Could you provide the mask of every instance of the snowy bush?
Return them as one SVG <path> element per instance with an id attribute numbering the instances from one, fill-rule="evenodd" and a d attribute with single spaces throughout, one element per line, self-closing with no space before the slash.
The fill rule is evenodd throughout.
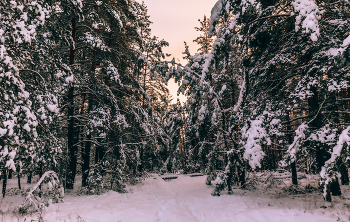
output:
<path id="1" fill-rule="evenodd" d="M 103 175 L 103 168 L 102 164 L 97 163 L 90 169 L 87 181 L 88 182 L 88 186 L 89 192 L 93 193 L 94 194 L 99 194 L 102 190 L 104 186 Z"/>
<path id="2" fill-rule="evenodd" d="M 59 181 L 57 174 L 53 171 L 46 171 L 42 176 L 33 188 L 29 192 L 26 196 L 23 204 L 18 207 L 17 211 L 23 214 L 32 212 L 36 212 L 43 209 L 44 207 L 49 205 L 52 203 L 57 203 L 63 200 L 64 194 L 64 190 Z M 47 189 L 43 191 L 36 192 L 39 187 L 46 183 L 47 185 Z"/>

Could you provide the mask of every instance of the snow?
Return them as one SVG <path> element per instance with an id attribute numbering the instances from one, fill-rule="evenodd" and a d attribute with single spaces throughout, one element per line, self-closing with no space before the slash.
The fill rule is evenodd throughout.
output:
<path id="1" fill-rule="evenodd" d="M 27 122 L 23 127 L 23 129 L 24 129 L 28 132 L 30 132 L 31 129 L 30 128 Z"/>
<path id="2" fill-rule="evenodd" d="M 256 120 L 252 120 L 249 129 L 247 125 L 245 125 L 242 129 L 242 138 L 247 140 L 246 141 L 245 146 L 245 151 L 243 157 L 249 161 L 249 165 L 254 169 L 257 167 L 261 167 L 260 163 L 264 156 L 265 155 L 262 149 L 261 145 L 266 142 L 263 140 L 266 140 L 268 144 L 270 142 L 269 138 L 264 127 L 262 126 L 263 122 L 262 120 L 258 119 Z"/>
<path id="3" fill-rule="evenodd" d="M 349 127 L 345 129 L 339 137 L 337 144 L 333 149 L 333 151 L 330 159 L 326 161 L 325 165 L 327 165 L 334 162 L 335 161 L 338 156 L 339 158 L 344 143 L 348 143 L 350 142 L 350 138 L 348 134 L 349 134 L 350 126 Z"/>
<path id="4" fill-rule="evenodd" d="M 302 123 L 297 129 L 295 132 L 296 134 L 294 138 L 294 140 L 292 144 L 291 143 L 287 151 L 291 158 L 291 162 L 295 162 L 297 153 L 298 153 L 299 149 L 301 145 L 301 140 L 305 139 L 305 132 L 308 128 L 308 126 L 304 123 Z"/>
<path id="5" fill-rule="evenodd" d="M 128 193 L 122 194 L 112 191 L 99 195 L 82 196 L 72 195 L 65 195 L 64 203 L 53 204 L 46 208 L 42 215 L 45 221 L 55 222 L 62 221 L 111 222 L 119 221 L 124 222 L 173 222 L 177 221 L 184 222 L 270 222 L 274 221 L 283 222 L 307 222 L 311 221 L 326 222 L 345 221 L 350 214 L 345 205 L 339 206 L 335 203 L 333 207 L 327 207 L 320 193 L 314 195 L 301 197 L 295 196 L 286 196 L 276 193 L 270 196 L 260 191 L 249 191 L 235 188 L 230 196 L 225 192 L 220 196 L 211 196 L 210 194 L 215 185 L 205 186 L 206 177 L 191 177 L 187 175 L 178 175 L 178 179 L 166 181 L 154 174 L 139 184 L 127 187 Z M 31 216 L 10 215 L 6 214 L 1 217 L 7 222 L 16 222 L 19 216 L 19 221 L 37 221 L 38 213 Z M 22 202 L 20 196 L 8 196 L 1 201 L 0 206 L 4 211 L 12 204 Z M 9 187 L 16 187 L 17 178 L 9 181 Z M 27 184 L 22 184 L 26 188 Z"/>
<path id="6" fill-rule="evenodd" d="M 4 129 L 0 127 L 0 136 L 2 136 L 6 134 L 7 133 L 7 129 Z"/>
<path id="7" fill-rule="evenodd" d="M 335 174 L 334 170 L 335 166 L 335 163 L 338 157 L 340 157 L 342 149 L 344 144 L 347 143 L 347 146 L 349 146 L 350 140 L 349 132 L 350 128 L 350 126 L 349 126 L 341 133 L 338 139 L 336 146 L 333 147 L 333 152 L 332 150 L 331 158 L 325 162 L 325 164 L 322 168 L 321 172 L 320 173 L 322 179 L 321 183 L 322 181 L 324 188 L 324 196 L 326 195 L 327 185 L 335 178 Z"/>
<path id="8" fill-rule="evenodd" d="M 9 159 L 6 163 L 5 168 L 12 169 L 14 171 L 16 171 L 15 165 L 13 159 Z"/>
<path id="9" fill-rule="evenodd" d="M 347 47 L 350 43 L 350 34 L 343 42 L 342 47 Z"/>
<path id="10" fill-rule="evenodd" d="M 14 159 L 16 154 L 16 152 L 15 151 L 11 151 L 8 155 L 10 159 Z"/>
<path id="11" fill-rule="evenodd" d="M 238 100 L 234 107 L 234 112 L 237 112 L 241 105 L 243 101 L 243 97 L 245 92 L 246 79 L 246 75 L 244 75 L 244 78 L 242 84 L 240 86 L 240 92 Z"/>
<path id="12" fill-rule="evenodd" d="M 56 74 L 56 77 L 59 78 L 63 76 L 62 72 L 60 71 L 59 70 Z"/>
<path id="13" fill-rule="evenodd" d="M 330 48 L 329 50 L 325 51 L 325 54 L 329 56 L 338 56 L 336 55 L 341 54 L 347 49 L 342 47 L 341 47 L 339 48 Z"/>
<path id="14" fill-rule="evenodd" d="M 328 145 L 332 145 L 334 142 L 336 137 L 336 133 L 337 129 L 331 129 L 329 124 L 327 124 L 327 125 L 323 127 L 317 131 L 311 134 L 309 138 L 311 140 L 318 141 L 322 143 L 326 143 Z"/>
<path id="15" fill-rule="evenodd" d="M 47 108 L 52 112 L 53 112 L 57 113 L 58 111 L 57 105 L 53 104 L 47 104 Z"/>
<path id="16" fill-rule="evenodd" d="M 223 4 L 224 0 L 218 0 L 212 9 L 211 12 L 210 22 L 209 27 L 208 35 L 210 38 L 215 30 L 215 29 L 214 25 L 218 22 L 221 16 L 221 11 L 223 7 Z"/>
<path id="17" fill-rule="evenodd" d="M 83 37 L 82 40 L 88 44 L 89 44 L 93 47 L 95 47 L 105 51 L 109 51 L 108 50 L 107 46 L 103 43 L 102 39 L 101 39 L 97 36 L 92 35 L 94 34 L 89 33 L 85 33 L 84 39 Z"/>
<path id="18" fill-rule="evenodd" d="M 202 104 L 198 114 L 198 119 L 199 121 L 203 121 L 205 117 L 207 107 L 206 106 Z"/>
<path id="19" fill-rule="evenodd" d="M 4 157 L 8 155 L 8 149 L 6 145 L 1 153 L 0 151 L 0 158 Z M 2 148 L 1 145 L 0 148 Z"/>
<path id="20" fill-rule="evenodd" d="M 311 31 L 311 37 L 310 37 L 312 41 L 317 41 L 319 35 L 320 35 L 319 31 L 319 27 L 318 20 L 321 19 L 321 15 L 320 17 L 321 12 L 318 7 L 316 3 L 312 0 L 297 0 L 293 2 L 292 3 L 296 15 L 295 28 L 295 29 L 297 33 L 300 28 L 301 24 L 302 32 L 306 33 L 310 33 Z"/>
<path id="21" fill-rule="evenodd" d="M 72 75 L 70 76 L 65 79 L 66 83 L 73 82 L 74 78 L 74 75 Z"/>

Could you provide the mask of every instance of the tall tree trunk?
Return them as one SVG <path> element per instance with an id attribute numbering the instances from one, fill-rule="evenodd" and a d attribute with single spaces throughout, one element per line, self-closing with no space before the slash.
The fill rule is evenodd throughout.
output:
<path id="1" fill-rule="evenodd" d="M 349 185 L 349 179 L 348 170 L 344 163 L 340 161 L 339 167 L 339 171 L 341 175 L 341 181 L 342 185 Z"/>
<path id="2" fill-rule="evenodd" d="M 21 180 L 20 182 L 21 177 L 21 173 L 19 171 L 18 173 L 18 189 L 21 190 Z"/>
<path id="3" fill-rule="evenodd" d="M 244 188 L 245 186 L 246 179 L 245 174 L 246 170 L 245 172 L 245 166 L 243 166 L 240 177 L 241 188 Z"/>
<path id="4" fill-rule="evenodd" d="M 82 186 L 87 186 L 87 178 L 89 173 L 90 159 L 91 141 L 91 132 L 86 136 L 86 140 L 84 152 L 82 154 L 83 163 L 82 168 Z M 89 113 L 90 113 L 93 107 L 93 102 L 92 95 L 90 95 L 89 100 L 88 114 Z"/>
<path id="5" fill-rule="evenodd" d="M 12 170 L 10 168 L 8 171 L 8 179 L 12 179 Z"/>
<path id="6" fill-rule="evenodd" d="M 68 99 L 69 103 L 68 110 L 68 154 L 69 162 L 67 171 L 67 175 L 66 188 L 69 189 L 73 189 L 74 185 L 74 181 L 76 173 L 76 166 L 77 160 L 76 153 L 77 155 L 76 138 L 76 130 L 74 116 L 74 86 L 71 86 L 68 93 Z M 72 20 L 72 38 L 75 43 L 76 40 L 76 25 L 77 21 L 74 17 Z M 73 45 L 70 49 L 70 65 L 72 65 L 76 62 L 74 60 L 75 54 L 75 49 Z"/>
<path id="7" fill-rule="evenodd" d="M 39 180 L 41 178 L 43 174 L 43 170 L 42 163 L 40 163 L 39 166 Z M 39 188 L 40 191 L 39 192 L 39 197 L 41 198 L 42 191 L 42 187 L 40 183 Z"/>
<path id="8" fill-rule="evenodd" d="M 292 177 L 292 182 L 294 185 L 298 185 L 297 176 L 296 165 L 295 161 L 291 163 Z"/>
<path id="9" fill-rule="evenodd" d="M 341 191 L 338 179 L 338 177 L 336 177 L 335 180 L 333 180 L 330 184 L 330 190 L 333 196 L 339 196 L 341 195 Z"/>
<path id="10" fill-rule="evenodd" d="M 297 175 L 296 166 L 295 159 L 295 161 L 291 163 L 292 178 L 292 182 L 294 185 L 298 185 Z M 288 121 L 287 130 L 289 132 L 288 135 L 288 143 L 291 144 L 292 144 L 293 140 L 291 135 L 291 131 L 292 131 L 291 127 L 290 123 L 291 124 L 290 120 L 289 113 L 287 113 L 287 117 Z"/>
<path id="11" fill-rule="evenodd" d="M 318 112 L 320 107 L 319 102 L 318 95 L 318 91 L 316 87 L 312 87 L 311 90 L 313 94 L 313 96 L 308 100 L 309 110 L 310 114 L 314 115 L 314 119 L 310 124 L 311 127 L 315 129 L 317 129 L 321 128 L 322 124 L 322 119 L 321 112 Z M 316 160 L 317 172 L 320 172 L 322 167 L 323 165 L 324 167 L 325 160 L 325 156 L 324 158 L 325 152 L 323 147 L 319 145 L 319 146 L 316 147 Z"/>
<path id="12" fill-rule="evenodd" d="M 18 183 L 18 187 L 20 191 L 21 189 L 21 181 L 20 183 L 21 175 L 21 164 L 18 164 L 17 168 L 16 171 L 17 169 Z"/>
<path id="13" fill-rule="evenodd" d="M 31 170 L 28 174 L 27 172 L 27 184 L 31 184 L 32 178 L 32 173 Z"/>
<path id="14" fill-rule="evenodd" d="M 7 172 L 5 167 L 3 170 L 3 183 L 2 192 L 4 198 L 6 194 L 7 179 Z"/>
<path id="15" fill-rule="evenodd" d="M 104 146 L 99 144 L 103 143 L 102 142 L 102 139 L 100 138 L 97 139 L 98 145 L 96 146 L 95 159 L 95 163 L 97 163 L 101 160 L 103 159 L 104 155 L 105 151 L 104 153 Z"/>
<path id="16" fill-rule="evenodd" d="M 67 175 L 66 188 L 69 189 L 73 189 L 74 185 L 74 181 L 76 173 L 76 166 L 77 158 L 76 153 L 77 155 L 76 138 L 76 132 L 74 116 L 74 89 L 72 86 L 69 90 L 69 93 L 68 98 L 70 102 L 68 109 L 68 152 L 69 162 L 67 171 Z"/>

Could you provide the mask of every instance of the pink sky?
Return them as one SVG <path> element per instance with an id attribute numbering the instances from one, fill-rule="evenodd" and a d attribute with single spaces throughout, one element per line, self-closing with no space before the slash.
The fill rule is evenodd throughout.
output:
<path id="1" fill-rule="evenodd" d="M 210 17 L 210 11 L 217 1 L 218 0 L 143 0 L 148 9 L 148 13 L 150 16 L 150 20 L 154 23 L 151 25 L 152 35 L 154 35 L 169 42 L 170 46 L 165 49 L 165 52 L 172 54 L 171 58 L 179 59 L 184 64 L 182 52 L 184 51 L 184 40 L 189 45 L 189 49 L 192 55 L 197 51 L 198 47 L 193 41 L 200 33 L 193 28 L 199 26 L 198 18 L 199 19 L 203 20 L 204 13 L 208 17 Z M 176 103 L 176 96 L 177 86 L 173 81 L 169 81 L 169 89 L 175 99 L 172 101 Z M 183 102 L 186 98 L 180 95 L 180 100 Z M 142 0 L 137 0 L 138 2 L 142 2 Z"/>

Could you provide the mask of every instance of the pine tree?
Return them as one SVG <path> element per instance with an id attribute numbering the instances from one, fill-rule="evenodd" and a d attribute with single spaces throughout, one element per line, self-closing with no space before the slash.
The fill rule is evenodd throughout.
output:
<path id="1" fill-rule="evenodd" d="M 200 47 L 196 50 L 199 52 L 204 54 L 208 54 L 210 52 L 212 43 L 213 43 L 213 38 L 209 37 L 208 35 L 208 31 L 210 22 L 210 18 L 208 18 L 204 15 L 203 21 L 202 22 L 199 18 L 198 20 L 200 23 L 200 27 L 195 27 L 195 30 L 203 33 L 193 41 L 200 45 Z"/>
<path id="2" fill-rule="evenodd" d="M 34 100 L 30 96 L 21 77 L 22 67 L 26 67 L 30 61 L 28 57 L 31 48 L 33 49 L 31 44 L 34 40 L 36 35 L 36 29 L 43 25 L 50 9 L 48 5 L 43 1 L 37 1 L 30 5 L 24 5 L 19 1 L 5 1 L 1 6 L 1 21 L 2 25 L 1 32 L 0 58 L 1 62 L 0 73 L 1 100 L 0 111 L 0 161 L 4 166 L 3 196 L 5 196 L 7 171 L 9 169 L 16 171 L 15 165 L 19 166 L 34 154 L 36 138 L 39 136 L 36 130 L 38 122 L 32 106 Z"/>

